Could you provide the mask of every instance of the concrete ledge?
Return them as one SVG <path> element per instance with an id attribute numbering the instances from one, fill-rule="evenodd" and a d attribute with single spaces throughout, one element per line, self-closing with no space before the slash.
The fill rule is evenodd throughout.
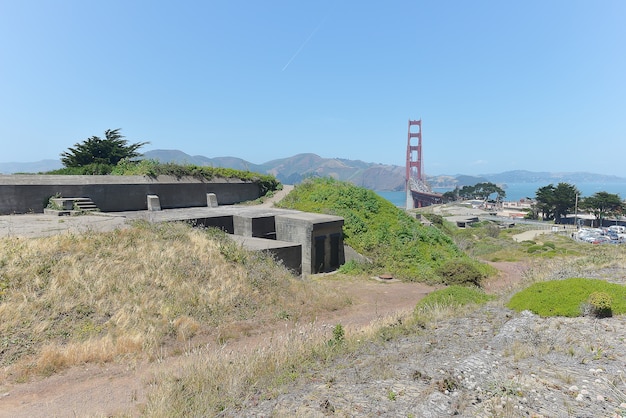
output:
<path id="1" fill-rule="evenodd" d="M 161 207 L 160 203 L 159 196 L 155 195 L 147 195 L 147 203 L 148 211 L 160 211 Z"/>
<path id="2" fill-rule="evenodd" d="M 146 195 L 159 195 L 162 209 L 169 209 L 207 206 L 207 194 L 212 193 L 219 197 L 220 204 L 229 205 L 260 198 L 260 186 L 256 183 L 243 181 L 236 179 L 218 179 L 206 181 L 190 177 L 177 178 L 169 176 L 160 176 L 156 179 L 142 176 L 69 176 L 41 175 L 0 175 L 0 214 L 42 213 L 50 197 L 55 195 L 66 196 L 81 196 L 90 198 L 101 211 L 108 212 L 147 210 Z"/>
<path id="3" fill-rule="evenodd" d="M 247 237 L 236 235 L 229 235 L 229 238 L 241 245 L 246 249 L 252 251 L 263 251 L 272 254 L 276 260 L 280 260 L 284 266 L 298 276 L 302 274 L 302 246 L 296 243 L 259 238 L 251 237 Z"/>
<path id="4" fill-rule="evenodd" d="M 216 193 L 207 193 L 207 206 L 211 208 L 215 208 L 219 206 L 218 205 L 217 196 L 214 194 Z"/>

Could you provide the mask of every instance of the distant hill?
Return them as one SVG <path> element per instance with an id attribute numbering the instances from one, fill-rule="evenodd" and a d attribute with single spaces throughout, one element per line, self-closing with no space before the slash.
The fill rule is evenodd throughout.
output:
<path id="1" fill-rule="evenodd" d="M 367 163 L 362 161 L 333 158 L 324 158 L 312 153 L 305 153 L 286 158 L 273 160 L 260 164 L 254 164 L 238 158 L 232 157 L 209 158 L 197 156 L 191 156 L 176 150 L 156 150 L 144 152 L 144 158 L 154 159 L 164 162 L 189 163 L 200 165 L 230 168 L 253 171 L 266 174 L 271 174 L 284 184 L 296 184 L 309 177 L 331 177 L 350 182 L 358 186 L 374 190 L 380 190 L 399 191 L 404 189 L 405 185 L 404 175 L 405 167 L 372 163 Z"/>
<path id="2" fill-rule="evenodd" d="M 47 159 L 35 162 L 27 162 L 23 163 L 15 162 L 0 163 L 0 174 L 26 173 L 37 173 L 50 171 L 58 169 L 63 167 L 63 166 L 60 160 Z"/>
<path id="3" fill-rule="evenodd" d="M 260 164 L 255 164 L 236 157 L 218 157 L 192 156 L 179 150 L 168 150 L 158 149 L 145 152 L 144 158 L 173 163 L 230 168 L 273 175 L 284 184 L 296 184 L 309 177 L 333 177 L 340 180 L 348 181 L 358 186 L 379 191 L 403 191 L 405 186 L 405 167 L 338 158 L 325 158 L 312 153 L 305 153 L 286 158 L 273 160 Z M 509 183 L 538 183 L 542 185 L 555 184 L 562 182 L 574 184 L 581 183 L 626 183 L 626 178 L 581 172 L 565 173 L 535 172 L 519 170 L 494 174 L 487 174 L 476 176 L 461 175 L 463 174 L 427 176 L 427 180 L 432 187 L 438 189 L 460 187 L 485 182 L 490 182 L 502 185 Z M 6 174 L 17 173 L 37 173 L 62 168 L 60 160 L 44 160 L 31 163 L 0 163 L 0 173 Z"/>
<path id="4" fill-rule="evenodd" d="M 559 182 L 572 183 L 621 183 L 626 182 L 626 179 L 621 177 L 598 174 L 583 172 L 567 172 L 563 173 L 539 172 L 534 172 L 522 170 L 506 171 L 499 174 L 495 174 L 483 175 L 493 182 L 498 183 L 533 183 L 558 184 Z"/>

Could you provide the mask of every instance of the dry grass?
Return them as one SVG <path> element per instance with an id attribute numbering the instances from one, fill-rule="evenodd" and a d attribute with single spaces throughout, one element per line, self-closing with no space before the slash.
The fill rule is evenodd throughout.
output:
<path id="1" fill-rule="evenodd" d="M 451 306 L 434 302 L 425 306 L 418 305 L 412 318 L 390 318 L 346 336 L 346 345 L 339 350 L 326 344 L 332 336 L 330 329 L 317 329 L 313 326 L 303 333 L 291 333 L 251 352 L 215 350 L 199 350 L 175 376 L 164 374 L 155 378 L 151 383 L 151 389 L 144 413 L 149 416 L 236 416 L 239 408 L 249 405 L 254 405 L 275 396 L 283 390 L 286 384 L 300 378 L 315 379 L 317 369 L 334 363 L 328 363 L 336 355 L 351 356 L 360 341 L 381 340 L 392 343 L 395 336 L 408 332 L 419 332 L 436 328 L 452 317 L 463 317 L 475 309 L 476 305 Z M 588 273 L 602 270 L 610 272 L 612 266 L 623 265 L 626 255 L 620 253 L 619 247 L 588 248 L 588 254 L 577 258 L 569 257 L 565 263 L 563 259 L 538 259 L 525 273 L 525 286 L 532 282 Z M 543 356 L 555 345 L 551 338 L 540 340 L 536 338 L 523 342 L 517 342 L 504 353 L 519 362 L 530 356 Z M 394 373 L 387 363 L 393 359 L 386 356 L 384 361 L 375 357 L 368 366 L 370 373 L 365 378 L 370 380 L 392 378 Z M 491 399 L 493 416 L 516 416 L 508 393 L 503 393 Z M 507 381 L 497 387 L 507 387 L 515 394 L 520 382 Z M 333 385 L 332 378 L 320 384 Z M 536 335 L 537 330 L 529 329 L 529 335 Z M 505 301 L 499 300 L 490 303 L 501 305 Z M 387 396 L 397 395 L 390 389 Z M 502 318 L 493 317 L 493 321 L 502 321 Z"/>
<path id="2" fill-rule="evenodd" d="M 148 401 L 143 412 L 144 416 L 159 417 L 170 417 L 236 415 L 239 408 L 248 405 L 255 405 L 264 400 L 273 398 L 284 391 L 288 384 L 302 377 L 315 379 L 316 371 L 331 364 L 338 355 L 349 355 L 364 342 L 378 339 L 381 329 L 398 323 L 398 316 L 379 319 L 374 323 L 349 333 L 339 342 L 333 339 L 333 328 L 315 323 L 300 326 L 295 330 L 281 334 L 249 350 L 230 350 L 228 346 L 199 348 L 189 355 L 175 374 L 167 372 L 153 378 L 149 385 Z M 379 371 L 388 376 L 391 372 L 385 361 L 381 360 Z"/>
<path id="3" fill-rule="evenodd" d="M 321 309 L 337 309 L 347 302 L 339 295 L 326 295 L 313 283 L 296 279 L 269 257 L 259 253 L 247 253 L 220 234 L 192 228 L 184 224 L 137 224 L 132 228 L 104 233 L 91 233 L 34 239 L 10 238 L 0 241 L 0 364 L 8 375 L 23 379 L 32 374 L 49 374 L 70 366 L 87 362 L 106 362 L 141 356 L 153 359 L 211 338 L 225 339 L 238 337 L 238 333 L 277 319 L 279 313 L 293 321 L 312 317 Z"/>

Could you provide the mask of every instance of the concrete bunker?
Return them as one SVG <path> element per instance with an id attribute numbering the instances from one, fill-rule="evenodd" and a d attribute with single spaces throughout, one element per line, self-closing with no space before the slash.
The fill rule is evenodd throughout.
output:
<path id="1" fill-rule="evenodd" d="M 11 175 L 0 177 L 0 214 L 14 214 L 32 212 L 43 212 L 51 196 L 59 196 L 57 214 L 67 214 L 89 210 L 100 211 L 102 215 L 120 216 L 130 219 L 142 219 L 152 222 L 186 221 L 198 226 L 215 227 L 225 231 L 251 250 L 270 251 L 288 267 L 298 274 L 311 274 L 335 270 L 346 261 L 343 240 L 343 217 L 272 208 L 234 205 L 241 202 L 257 199 L 260 195 L 260 186 L 256 183 L 230 179 L 218 179 L 210 182 L 193 178 L 178 178 L 167 176 L 152 178 L 141 176 L 89 176 Z"/>
<path id="2" fill-rule="evenodd" d="M 271 253 L 287 267 L 296 273 L 305 275 L 333 271 L 345 263 L 345 254 L 343 240 L 343 217 L 274 208 L 236 206 L 221 206 L 216 208 L 203 207 L 180 209 L 170 209 L 159 211 L 132 211 L 119 214 L 131 219 L 141 218 L 153 222 L 187 221 L 193 225 L 218 228 L 232 235 L 233 239 L 249 249 L 267 251 Z"/>

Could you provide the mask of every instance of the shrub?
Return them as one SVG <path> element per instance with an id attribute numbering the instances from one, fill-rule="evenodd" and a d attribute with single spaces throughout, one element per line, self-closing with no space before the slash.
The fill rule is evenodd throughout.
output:
<path id="1" fill-rule="evenodd" d="M 469 260 L 453 259 L 446 262 L 435 271 L 442 279 L 443 283 L 447 285 L 480 286 L 481 282 L 484 277 L 483 273 Z"/>
<path id="2" fill-rule="evenodd" d="M 45 174 L 62 175 L 106 175 L 110 174 L 114 168 L 114 166 L 108 164 L 100 163 L 93 163 L 82 166 L 76 167 L 66 167 L 48 172 Z"/>
<path id="3" fill-rule="evenodd" d="M 356 275 L 365 273 L 370 272 L 372 267 L 371 263 L 357 261 L 355 260 L 351 260 L 340 266 L 339 273 Z"/>
<path id="4" fill-rule="evenodd" d="M 541 245 L 532 245 L 528 247 L 527 252 L 530 254 L 543 251 L 544 249 L 545 248 Z"/>
<path id="5" fill-rule="evenodd" d="M 488 295 L 478 288 L 472 288 L 461 286 L 451 286 L 446 288 L 438 290 L 429 294 L 416 305 L 415 312 L 416 314 L 425 309 L 437 306 L 441 307 L 456 306 L 462 306 L 470 304 L 483 304 L 495 298 L 495 296 Z"/>
<path id="6" fill-rule="evenodd" d="M 79 167 L 67 167 L 57 170 L 51 171 L 45 174 L 70 175 L 137 175 L 155 178 L 161 175 L 166 175 L 178 178 L 185 177 L 192 177 L 204 180 L 210 180 L 214 178 L 239 179 L 243 181 L 249 181 L 259 184 L 261 195 L 280 189 L 280 184 L 274 176 L 227 168 L 203 166 L 189 164 L 161 163 L 156 160 L 145 159 L 139 160 L 122 159 L 115 165 L 94 163 Z"/>
<path id="7" fill-rule="evenodd" d="M 491 224 L 485 227 L 485 231 L 486 235 L 492 238 L 496 238 L 498 237 L 500 233 L 500 229 L 499 226 Z"/>
<path id="8" fill-rule="evenodd" d="M 590 308 L 591 314 L 599 318 L 610 317 L 612 316 L 612 299 L 610 295 L 605 292 L 597 291 L 592 293 L 591 293 L 587 301 Z"/>
<path id="9" fill-rule="evenodd" d="M 444 220 L 443 216 L 437 214 L 429 213 L 423 213 L 422 216 L 435 225 L 439 226 L 443 226 L 444 224 Z"/>
<path id="10" fill-rule="evenodd" d="M 345 343 L 345 331 L 342 325 L 341 324 L 337 324 L 333 329 L 333 338 L 327 341 L 327 345 L 332 346 L 339 346 Z"/>

